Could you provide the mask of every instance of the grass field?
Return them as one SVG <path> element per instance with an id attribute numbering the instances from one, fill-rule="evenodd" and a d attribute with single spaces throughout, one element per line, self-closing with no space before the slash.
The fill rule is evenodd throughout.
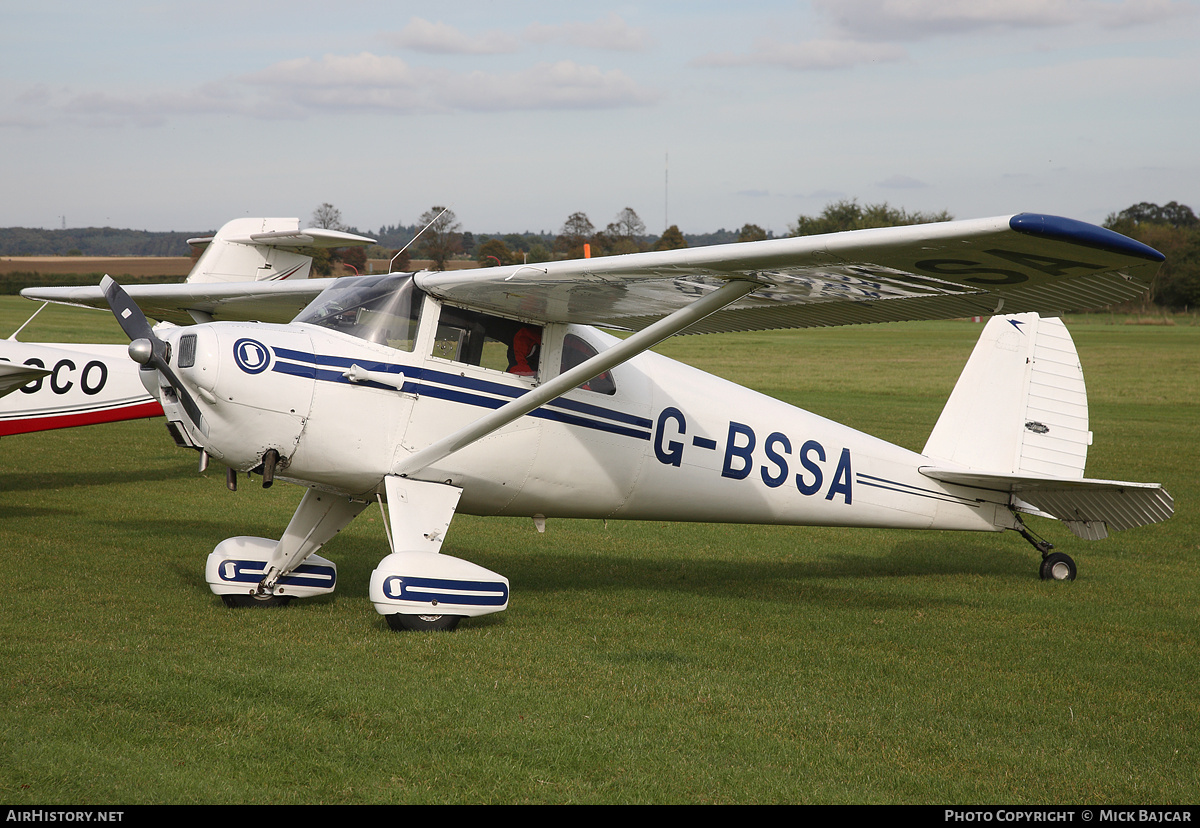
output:
<path id="1" fill-rule="evenodd" d="M 542 536 L 525 520 L 456 518 L 443 550 L 509 576 L 512 608 L 448 634 L 392 634 L 367 600 L 367 579 L 387 548 L 378 511 L 368 510 L 322 551 L 340 566 L 338 594 L 281 610 L 227 610 L 203 583 L 203 559 L 218 541 L 236 533 L 278 537 L 302 493 L 292 486 L 226 492 L 220 466 L 199 475 L 194 453 L 176 449 L 157 420 L 0 439 L 0 801 L 13 804 L 260 803 L 789 803 L 1195 804 L 1200 798 L 1198 500 L 1200 326 L 1123 325 L 1108 316 L 1070 319 L 1089 385 L 1094 433 L 1088 476 L 1164 482 L 1176 500 L 1173 520 L 1086 544 L 1052 521 L 1029 522 L 1080 564 L 1075 583 L 1039 582 L 1036 553 L 1018 536 L 555 520 Z M 674 339 L 658 350 L 911 448 L 920 449 L 981 328 L 966 321 Z M 122 341 L 106 314 L 51 308 L 21 336 L 32 341 Z M 0 296 L 0 336 L 12 332 L 33 305 Z"/>

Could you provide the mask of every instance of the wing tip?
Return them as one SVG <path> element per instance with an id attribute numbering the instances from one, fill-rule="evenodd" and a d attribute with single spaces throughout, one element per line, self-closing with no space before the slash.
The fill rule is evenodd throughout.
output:
<path id="1" fill-rule="evenodd" d="M 1009 219 L 1009 225 L 1012 230 L 1028 235 L 1039 236 L 1160 263 L 1166 258 L 1163 254 L 1149 246 L 1108 229 L 1077 220 L 1037 213 L 1020 213 Z"/>

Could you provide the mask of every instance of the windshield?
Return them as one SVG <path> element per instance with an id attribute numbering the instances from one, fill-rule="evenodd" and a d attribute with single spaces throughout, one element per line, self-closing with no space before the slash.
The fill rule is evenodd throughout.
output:
<path id="1" fill-rule="evenodd" d="M 406 351 L 413 351 L 423 294 L 413 285 L 412 274 L 389 274 L 379 276 L 349 277 L 341 280 L 325 290 L 295 318 L 295 322 L 311 324 L 346 333 L 352 336 Z"/>

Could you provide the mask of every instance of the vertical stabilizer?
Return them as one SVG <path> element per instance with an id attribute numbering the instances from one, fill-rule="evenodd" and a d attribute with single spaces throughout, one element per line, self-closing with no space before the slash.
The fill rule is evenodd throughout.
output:
<path id="1" fill-rule="evenodd" d="M 208 243 L 206 248 L 193 267 L 186 281 L 192 283 L 259 281 L 308 278 L 312 262 L 312 257 L 255 241 L 252 236 L 264 234 L 298 233 L 300 220 L 293 218 L 243 218 L 229 221 L 210 239 L 189 240 L 192 244 Z"/>
<path id="2" fill-rule="evenodd" d="M 1029 314 L 994 317 L 988 322 L 923 451 L 925 455 L 977 470 L 1003 474 L 1082 479 L 1087 451 L 1091 442 L 1084 378 L 1073 341 L 1061 320 Z"/>

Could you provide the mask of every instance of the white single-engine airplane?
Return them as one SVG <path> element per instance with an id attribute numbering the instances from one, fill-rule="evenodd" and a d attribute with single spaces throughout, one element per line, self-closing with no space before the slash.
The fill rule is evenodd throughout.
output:
<path id="1" fill-rule="evenodd" d="M 308 489 L 280 540 L 235 536 L 218 544 L 207 560 L 207 583 L 230 605 L 274 604 L 333 591 L 337 569 L 315 552 L 373 501 L 387 504 L 390 552 L 373 573 L 369 592 L 375 607 L 395 629 L 452 629 L 461 619 L 506 609 L 510 583 L 497 573 L 439 552 L 454 513 L 534 517 L 605 518 L 996 531 L 1014 529 L 1041 551 L 1043 579 L 1073 579 L 1076 564 L 1027 530 L 1021 514 L 1055 517 L 1084 539 L 1170 518 L 1174 503 L 1160 485 L 1083 479 L 1090 436 L 1084 380 L 1072 340 L 1060 320 L 1038 316 L 1106 305 L 1142 295 L 1163 260 L 1161 253 L 1115 233 L 1065 218 L 1023 215 L 481 270 L 404 273 L 264 285 L 249 282 L 123 288 L 108 278 L 97 288 L 25 289 L 29 298 L 112 308 L 127 336 L 144 385 L 162 403 L 174 441 L 228 465 L 231 486 L 240 471 L 300 484 Z M 823 326 L 992 315 L 923 452 L 917 454 L 647 351 L 673 334 Z M 153 330 L 143 314 L 188 326 Z M 590 325 L 635 331 L 622 341 Z"/>

